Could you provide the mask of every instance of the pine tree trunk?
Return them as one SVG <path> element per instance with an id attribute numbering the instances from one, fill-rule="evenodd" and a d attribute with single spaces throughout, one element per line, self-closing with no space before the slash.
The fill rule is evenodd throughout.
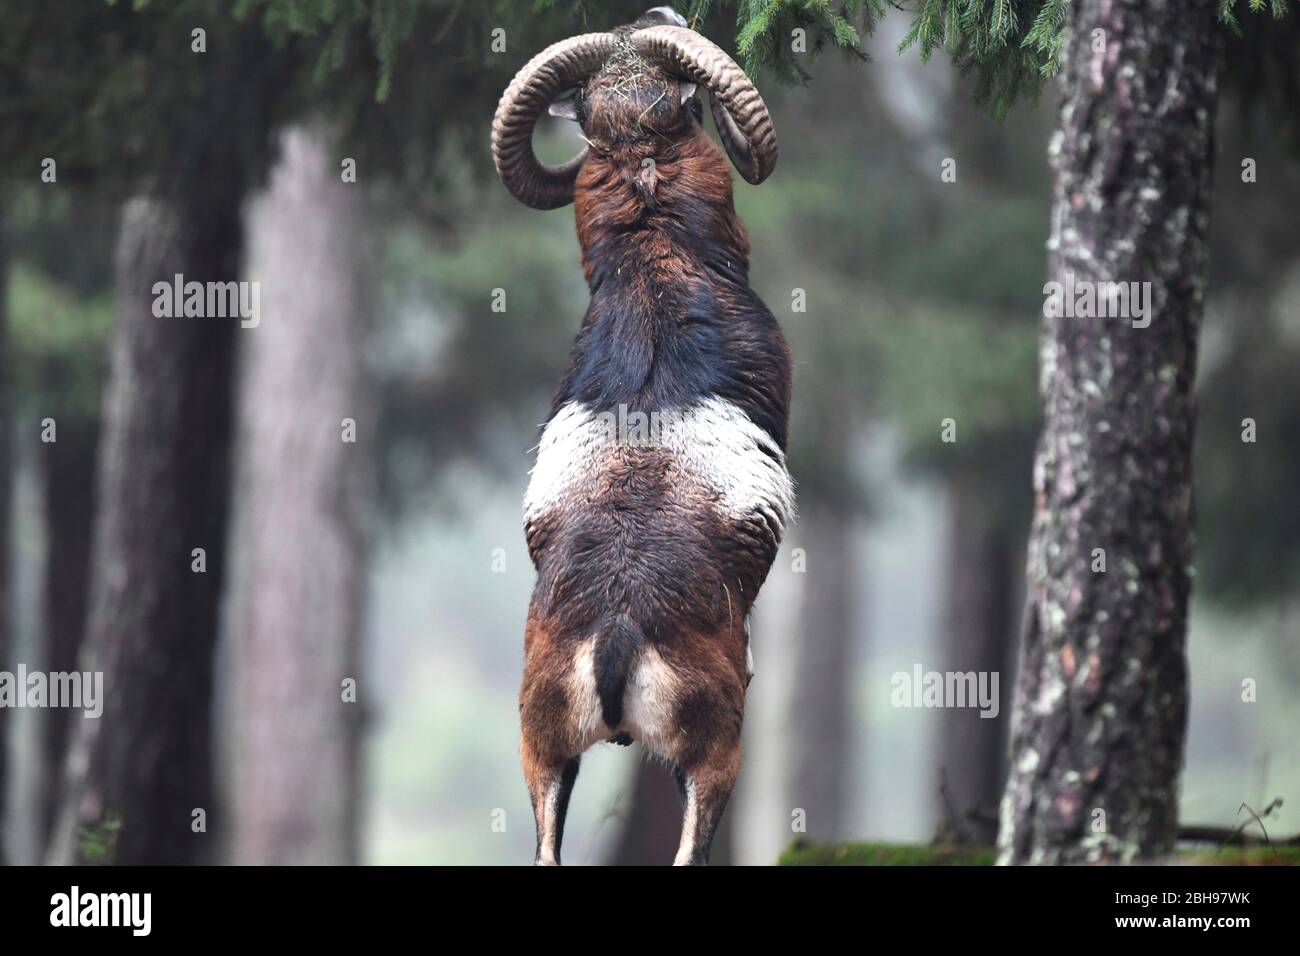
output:
<path id="1" fill-rule="evenodd" d="M 850 723 L 853 629 L 853 582 L 852 523 L 813 502 L 799 520 L 807 546 L 807 562 L 796 637 L 792 708 L 789 716 L 793 748 L 789 758 L 787 790 L 790 810 L 802 809 L 805 813 L 807 839 L 825 841 L 845 838 L 848 770 L 845 757 L 852 750 Z"/>
<path id="2" fill-rule="evenodd" d="M 90 557 L 94 519 L 96 451 L 99 437 L 99 423 L 96 419 L 77 420 L 59 419 L 58 441 L 42 445 L 45 518 L 48 546 L 44 576 L 44 667 L 51 672 L 75 671 L 85 629 L 90 580 Z M 44 774 L 39 801 L 41 846 L 50 838 L 61 796 L 62 776 L 73 712 L 65 708 L 53 708 L 44 712 L 43 738 Z"/>
<path id="3" fill-rule="evenodd" d="M 201 861 L 209 855 L 209 832 L 195 832 L 196 810 L 213 813 L 211 725 L 214 647 L 224 565 L 232 379 L 238 318 L 154 317 L 152 284 L 181 272 L 187 281 L 229 281 L 237 278 L 242 236 L 239 184 L 210 181 L 195 193 L 208 200 L 202 208 L 172 208 L 156 200 L 133 200 L 124 209 L 116 266 L 115 320 L 98 479 L 98 511 L 93 543 L 90 611 L 81 668 L 103 672 L 106 705 L 101 719 L 76 719 L 63 803 L 51 853 L 52 861 L 105 860 L 121 864 L 174 864 Z M 197 548 L 205 549 L 206 571 L 191 570 Z"/>
<path id="4" fill-rule="evenodd" d="M 233 856 L 239 864 L 349 864 L 359 862 L 360 728 L 365 688 L 344 700 L 343 682 L 358 680 L 359 645 L 366 572 L 361 508 L 368 499 L 368 466 L 373 433 L 372 398 L 366 376 L 367 258 L 356 186 L 342 183 L 328 140 L 320 131 L 296 128 L 284 135 L 281 162 L 250 216 L 250 276 L 262 280 L 265 323 L 249 336 L 240 399 L 239 512 L 236 550 L 240 577 L 236 598 L 234 679 L 238 723 L 232 757 Z M 355 440 L 345 441 L 344 419 L 355 420 Z"/>
<path id="5" fill-rule="evenodd" d="M 1014 627 L 1012 566 L 1015 536 L 1003 516 L 989 507 L 985 485 L 974 475 L 963 471 L 949 482 L 951 521 L 949 532 L 947 605 L 943 648 L 935 670 L 999 674 L 999 707 L 997 718 L 983 717 L 979 707 L 950 707 L 940 711 L 939 748 L 940 833 L 943 839 L 992 846 L 996 838 L 996 812 L 1006 778 L 1006 730 L 1011 716 L 1004 710 L 1010 695 L 1006 682 L 1012 658 Z"/>
<path id="6" fill-rule="evenodd" d="M 1069 10 L 1060 125 L 1049 152 L 1056 173 L 1050 267 L 1053 280 L 1151 282 L 1150 326 L 1135 329 L 1129 319 L 1047 317 L 1043 327 L 1040 380 L 1045 416 L 1034 471 L 1036 505 L 1028 559 L 1026 635 L 1016 695 L 1010 775 L 1001 811 L 1000 860 L 1012 863 L 1068 863 L 1157 857 L 1173 848 L 1187 713 L 1186 616 L 1190 585 L 1192 507 L 1191 462 L 1197 341 L 1205 294 L 1212 158 L 1221 37 L 1211 0 L 1076 0 Z M 1093 571 L 1099 550 L 1104 551 L 1105 571 Z"/>

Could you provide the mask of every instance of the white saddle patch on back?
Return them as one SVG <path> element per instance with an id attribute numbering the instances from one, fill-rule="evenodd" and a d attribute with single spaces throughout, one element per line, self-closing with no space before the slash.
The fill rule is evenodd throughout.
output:
<path id="1" fill-rule="evenodd" d="M 621 433 L 613 413 L 594 414 L 582 403 L 568 403 L 559 410 L 544 430 L 524 502 L 525 522 L 531 522 L 565 501 L 581 503 L 598 481 L 609 450 L 620 443 L 663 448 L 671 453 L 682 473 L 711 490 L 717 496 L 717 506 L 723 517 L 739 521 L 763 515 L 774 524 L 778 540 L 794 513 L 794 486 L 785 465 L 785 455 L 773 439 L 732 403 L 712 396 L 683 409 L 658 412 L 658 421 L 631 440 Z"/>

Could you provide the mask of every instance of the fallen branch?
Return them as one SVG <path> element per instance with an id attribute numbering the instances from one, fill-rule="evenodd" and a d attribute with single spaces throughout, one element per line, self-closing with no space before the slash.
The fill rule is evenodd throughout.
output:
<path id="1" fill-rule="evenodd" d="M 1264 819 L 1283 806 L 1282 798 L 1276 798 L 1258 813 L 1244 801 L 1238 811 L 1239 816 L 1243 810 L 1249 814 L 1250 819 L 1233 828 L 1212 826 L 1191 826 L 1180 828 L 1178 839 L 1192 842 L 1208 842 L 1222 845 L 1265 846 L 1274 847 L 1280 845 L 1300 845 L 1300 834 L 1280 841 L 1271 839 L 1264 825 Z M 1252 822 L 1259 826 L 1262 836 L 1245 833 L 1245 828 Z"/>
<path id="2" fill-rule="evenodd" d="M 1270 838 L 1244 832 L 1244 827 L 1255 821 L 1251 820 L 1246 823 L 1235 827 L 1193 824 L 1180 827 L 1177 836 L 1178 842 L 1250 846 L 1300 846 L 1300 834 L 1282 838 Z M 979 823 L 991 823 L 995 825 L 999 822 L 996 814 L 986 811 L 972 809 L 965 814 L 967 820 Z M 1271 805 L 1259 817 L 1267 816 L 1275 807 Z"/>

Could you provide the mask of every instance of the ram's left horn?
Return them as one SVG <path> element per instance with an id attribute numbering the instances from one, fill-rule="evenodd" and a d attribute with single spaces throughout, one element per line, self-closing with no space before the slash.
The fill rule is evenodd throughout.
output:
<path id="1" fill-rule="evenodd" d="M 502 96 L 492 124 L 491 145 L 495 165 L 504 184 L 520 202 L 537 209 L 554 209 L 572 203 L 577 174 L 586 156 L 586 148 L 563 166 L 548 166 L 538 160 L 532 148 L 532 134 L 538 118 L 559 94 L 578 85 L 603 65 L 615 48 L 616 39 L 611 33 L 591 33 L 558 42 L 545 49 L 521 68 Z"/>

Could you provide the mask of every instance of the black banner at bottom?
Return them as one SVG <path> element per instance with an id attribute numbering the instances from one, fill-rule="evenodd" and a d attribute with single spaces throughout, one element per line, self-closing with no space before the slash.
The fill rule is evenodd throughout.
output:
<path id="1" fill-rule="evenodd" d="M 906 867 L 799 869 L 723 868 L 687 873 L 572 868 L 559 872 L 528 868 L 10 868 L 0 868 L 0 909 L 6 942 L 75 937 L 77 942 L 160 940 L 169 943 L 229 943 L 280 939 L 330 945 L 424 936 L 434 927 L 472 933 L 483 942 L 524 935 L 577 918 L 587 923 L 640 924 L 648 935 L 686 919 L 695 927 L 712 921 L 731 938 L 800 927 L 801 936 L 851 928 L 864 933 L 924 933 L 926 943 L 1053 930 L 1061 940 L 1105 937 L 1185 941 L 1195 934 L 1228 945 L 1261 933 L 1271 937 L 1291 929 L 1299 885 L 1296 869 L 1284 867 L 1130 867 L 1062 868 Z"/>

